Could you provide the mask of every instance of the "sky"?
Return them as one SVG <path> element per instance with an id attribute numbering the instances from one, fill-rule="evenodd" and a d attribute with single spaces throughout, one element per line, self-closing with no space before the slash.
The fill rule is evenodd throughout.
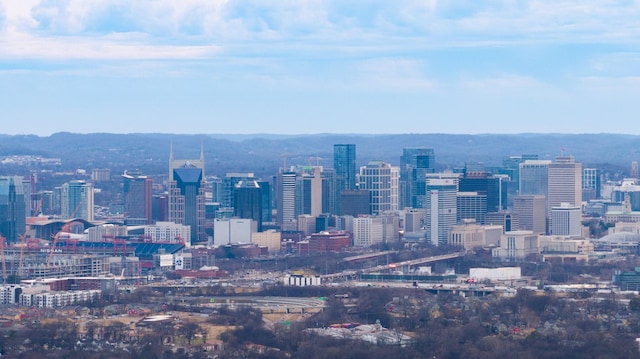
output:
<path id="1" fill-rule="evenodd" d="M 638 122 L 640 95 L 640 1 L 560 0 L 547 1 L 489 0 L 368 0 L 0 0 L 0 133 L 47 135 L 62 131 L 78 133 L 171 133 L 188 134 L 443 133 L 466 134 L 497 133 L 640 133 Z"/>

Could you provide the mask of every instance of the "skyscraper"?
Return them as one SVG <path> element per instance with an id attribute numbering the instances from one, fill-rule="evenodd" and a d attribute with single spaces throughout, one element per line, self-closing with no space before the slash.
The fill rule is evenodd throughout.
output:
<path id="1" fill-rule="evenodd" d="M 368 190 L 370 194 L 371 213 L 375 215 L 381 214 L 385 211 L 392 210 L 398 210 L 398 193 L 399 171 L 399 167 L 394 167 L 389 164 L 382 161 L 370 161 L 367 165 L 360 168 L 359 187 L 362 190 Z"/>
<path id="2" fill-rule="evenodd" d="M 123 193 L 125 216 L 125 221 L 127 225 L 144 225 L 153 223 L 152 212 L 152 178 L 143 175 L 138 171 L 125 171 L 122 176 L 123 180 Z"/>
<path id="3" fill-rule="evenodd" d="M 425 194 L 425 189 L 426 173 L 435 173 L 435 154 L 433 148 L 403 148 L 403 154 L 400 159 L 400 183 L 399 187 L 403 190 L 400 191 L 400 208 L 409 207 L 422 208 Z"/>
<path id="4" fill-rule="evenodd" d="M 532 231 L 538 234 L 542 234 L 546 233 L 546 198 L 542 195 L 521 195 L 514 197 L 513 212 L 518 215 L 519 223 L 519 229 Z"/>
<path id="5" fill-rule="evenodd" d="M 26 208 L 24 194 L 22 186 L 22 178 L 15 176 L 4 176 L 0 178 L 0 235 L 4 236 L 8 242 L 16 242 L 26 229 Z"/>
<path id="6" fill-rule="evenodd" d="M 61 211 L 62 217 L 66 219 L 75 218 L 81 218 L 92 222 L 94 218 L 94 193 L 93 184 L 90 183 L 83 180 L 74 180 L 61 185 Z"/>
<path id="7" fill-rule="evenodd" d="M 426 210 L 426 216 L 425 223 L 427 231 L 426 236 L 427 241 L 430 241 L 433 245 L 446 244 L 448 240 L 450 229 L 456 224 L 457 216 L 456 200 L 457 192 L 457 186 L 454 179 L 444 179 L 435 178 L 427 180 L 426 189 L 426 194 L 424 206 Z"/>
<path id="8" fill-rule="evenodd" d="M 333 187 L 335 191 L 332 193 L 333 199 L 327 203 L 335 203 L 335 213 L 340 213 L 340 195 L 343 190 L 352 190 L 356 189 L 356 176 L 357 172 L 356 161 L 356 144 L 334 144 L 333 153 L 334 157 L 333 166 L 335 172 L 334 183 Z"/>
<path id="9" fill-rule="evenodd" d="M 560 207 L 561 204 L 566 202 L 574 206 L 581 206 L 582 202 L 582 168 L 581 163 L 576 163 L 573 156 L 556 157 L 555 161 L 548 165 L 548 184 L 547 213 L 549 218 L 551 218 L 551 209 L 554 207 Z"/>
<path id="10" fill-rule="evenodd" d="M 581 222 L 581 206 L 574 206 L 567 203 L 562 203 L 560 206 L 552 208 L 552 223 L 551 234 L 559 236 L 580 236 L 582 227 Z"/>
<path id="11" fill-rule="evenodd" d="M 486 196 L 486 202 L 487 212 L 497 212 L 503 209 L 503 196 L 501 178 L 491 175 L 486 172 L 479 172 L 465 171 L 464 176 L 459 181 L 458 186 L 460 192 L 476 192 L 479 194 Z"/>
<path id="12" fill-rule="evenodd" d="M 263 208 L 262 197 L 263 192 L 260 187 L 259 183 L 256 181 L 241 181 L 236 184 L 234 191 L 234 201 L 233 205 L 234 211 L 234 216 L 246 219 L 251 219 L 257 223 L 257 231 L 262 232 L 262 221 L 263 217 L 262 212 Z"/>
<path id="13" fill-rule="evenodd" d="M 282 171 L 278 173 L 277 182 L 277 189 L 276 193 L 277 199 L 277 218 L 276 222 L 280 226 L 282 230 L 297 230 L 297 224 L 296 197 L 297 191 L 298 173 L 294 171 Z"/>
<path id="14" fill-rule="evenodd" d="M 334 168 L 337 180 L 339 185 L 337 190 L 352 190 L 356 188 L 356 144 L 334 144 Z"/>
<path id="15" fill-rule="evenodd" d="M 599 199 L 601 195 L 601 181 L 600 170 L 596 168 L 583 168 L 582 173 L 582 197 L 584 201 L 587 201 L 595 199 Z"/>
<path id="16" fill-rule="evenodd" d="M 205 231 L 205 213 L 204 170 L 204 152 L 202 147 L 199 160 L 174 160 L 172 148 L 170 152 L 169 169 L 169 220 L 175 223 L 191 226 L 191 237 L 188 243 L 192 244 L 207 241 L 207 235 Z"/>
<path id="17" fill-rule="evenodd" d="M 519 164 L 520 171 L 519 178 L 520 180 L 519 184 L 519 195 L 543 195 L 546 197 L 548 193 L 548 172 L 551 161 L 547 160 L 527 160 Z"/>

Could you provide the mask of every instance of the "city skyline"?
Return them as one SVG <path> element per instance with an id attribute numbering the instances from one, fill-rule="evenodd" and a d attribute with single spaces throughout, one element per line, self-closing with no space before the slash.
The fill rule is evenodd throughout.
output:
<path id="1" fill-rule="evenodd" d="M 177 3 L 168 1 L 124 3 L 113 0 L 64 2 L 28 0 L 18 2 L 0 0 L 0 101 L 7 123 L 3 133 L 47 135 L 62 131 L 82 133 L 269 133 L 292 134 L 335 133 L 640 133 L 627 125 L 635 119 L 631 104 L 640 93 L 637 19 L 640 9 L 637 3 L 531 2 L 452 3 L 412 1 L 367 3 L 323 1 L 307 2 L 186 1 Z"/>

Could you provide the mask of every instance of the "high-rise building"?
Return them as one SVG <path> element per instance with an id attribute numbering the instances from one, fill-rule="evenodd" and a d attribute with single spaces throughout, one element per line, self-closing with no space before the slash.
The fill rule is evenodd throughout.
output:
<path id="1" fill-rule="evenodd" d="M 24 194 L 22 184 L 22 178 L 17 176 L 4 176 L 0 178 L 0 235 L 4 236 L 7 242 L 17 242 L 26 229 L 26 208 Z"/>
<path id="2" fill-rule="evenodd" d="M 241 181 L 236 184 L 234 191 L 234 201 L 233 205 L 234 211 L 234 216 L 241 218 L 254 220 L 257 225 L 257 231 L 262 232 L 263 208 L 263 203 L 262 199 L 263 193 L 258 182 L 254 180 L 255 181 Z"/>
<path id="3" fill-rule="evenodd" d="M 300 206 L 302 212 L 298 214 L 309 214 L 315 217 L 323 213 L 322 209 L 322 178 L 321 176 L 322 168 L 318 166 L 312 166 L 314 167 L 304 169 L 301 176 L 298 178 L 302 181 L 298 188 L 301 192 L 296 198 L 301 201 Z"/>
<path id="4" fill-rule="evenodd" d="M 333 150 L 334 160 L 333 162 L 334 176 L 333 192 L 331 192 L 332 200 L 327 201 L 327 204 L 334 204 L 335 208 L 333 213 L 341 213 L 340 204 L 340 195 L 342 191 L 349 190 L 354 190 L 357 188 L 357 184 L 356 149 L 356 144 L 334 144 Z"/>
<path id="5" fill-rule="evenodd" d="M 282 230 L 297 230 L 297 219 L 296 200 L 298 177 L 298 173 L 294 171 L 282 171 L 278 173 L 277 182 L 277 218 L 276 222 L 280 226 Z"/>
<path id="6" fill-rule="evenodd" d="M 560 207 L 561 203 L 568 203 L 574 206 L 581 206 L 582 202 L 582 168 L 581 163 L 576 163 L 573 156 L 563 156 L 558 158 L 548 166 L 548 185 L 547 212 L 550 219 L 551 217 L 551 209 L 554 207 Z"/>
<path id="7" fill-rule="evenodd" d="M 327 213 L 335 215 L 339 214 L 338 210 L 340 197 L 335 194 L 339 194 L 336 189 L 337 187 L 337 181 L 336 174 L 334 169 L 323 168 L 321 173 L 322 185 L 322 213 Z"/>
<path id="8" fill-rule="evenodd" d="M 485 194 L 481 194 L 477 192 L 458 192 L 456 196 L 456 201 L 457 223 L 459 223 L 463 220 L 473 219 L 478 224 L 485 224 L 487 209 L 487 197 Z"/>
<path id="9" fill-rule="evenodd" d="M 477 172 L 465 171 L 464 176 L 459 181 L 458 186 L 460 192 L 476 192 L 479 194 L 486 196 L 486 204 L 488 212 L 496 212 L 503 209 L 503 195 L 507 196 L 503 191 L 501 179 L 500 177 L 494 176 L 486 172 Z M 506 204 L 506 198 L 504 202 Z"/>
<path id="10" fill-rule="evenodd" d="M 633 161 L 631 162 L 630 177 L 635 179 L 639 178 L 639 168 L 638 163 L 637 161 Z"/>
<path id="11" fill-rule="evenodd" d="M 356 144 L 334 144 L 333 151 L 334 149 L 334 168 L 338 182 L 338 190 L 352 190 L 356 189 L 356 173 L 357 169 L 356 164 Z"/>
<path id="12" fill-rule="evenodd" d="M 548 160 L 527 160 L 519 164 L 520 171 L 519 176 L 519 195 L 544 195 L 546 198 L 548 191 L 549 164 L 552 162 Z"/>
<path id="13" fill-rule="evenodd" d="M 204 151 L 201 147 L 200 159 L 196 160 L 174 160 L 172 148 L 170 153 L 169 168 L 169 221 L 179 224 L 188 225 L 191 229 L 189 244 L 193 244 L 207 241 L 207 235 L 205 231 L 205 206 L 206 200 L 204 182 Z"/>
<path id="14" fill-rule="evenodd" d="M 366 247 L 382 243 L 384 239 L 384 220 L 380 217 L 365 216 L 367 217 L 359 217 L 353 218 L 353 245 L 357 247 Z"/>
<path id="15" fill-rule="evenodd" d="M 232 208 L 234 204 L 234 194 L 236 186 L 240 181 L 250 182 L 251 181 L 258 181 L 260 178 L 255 177 L 253 173 L 227 173 L 225 177 L 222 179 L 222 183 L 220 203 L 220 208 Z"/>
<path id="16" fill-rule="evenodd" d="M 93 221 L 94 217 L 94 189 L 92 183 L 82 180 L 74 180 L 61 185 L 61 214 L 64 219 L 79 218 L 89 221 Z"/>
<path id="17" fill-rule="evenodd" d="M 400 159 L 400 188 L 403 188 L 400 192 L 400 208 L 408 207 L 419 208 L 423 206 L 426 182 L 426 173 L 435 173 L 435 154 L 433 148 L 403 148 L 403 154 Z"/>
<path id="18" fill-rule="evenodd" d="M 145 225 L 153 223 L 152 207 L 153 201 L 152 186 L 153 182 L 151 178 L 143 175 L 138 171 L 125 171 L 122 176 L 123 180 L 123 194 L 125 217 L 125 221 L 127 225 Z"/>
<path id="19" fill-rule="evenodd" d="M 452 226 L 456 224 L 457 216 L 456 202 L 457 186 L 454 180 L 450 179 L 434 179 L 427 179 L 426 190 L 426 194 L 424 206 L 426 210 L 426 218 L 425 223 L 427 232 L 426 239 L 434 245 L 446 244 L 449 237 L 449 232 Z"/>
<path id="20" fill-rule="evenodd" d="M 487 213 L 486 220 L 486 225 L 498 225 L 502 226 L 505 232 L 517 230 L 519 227 L 519 218 L 517 213 L 510 212 L 506 211 L 501 211 L 497 212 L 491 212 Z"/>
<path id="21" fill-rule="evenodd" d="M 552 222 L 551 234 L 555 236 L 580 236 L 582 227 L 581 222 L 581 207 L 572 205 L 568 203 L 563 203 L 557 207 L 553 207 L 551 211 L 552 215 Z"/>
<path id="22" fill-rule="evenodd" d="M 546 233 L 546 198 L 542 195 L 521 195 L 514 198 L 513 212 L 518 216 L 520 230 L 529 230 L 540 235 Z"/>
<path id="23" fill-rule="evenodd" d="M 596 168 L 583 168 L 582 173 L 582 200 L 587 201 L 601 198 L 601 179 L 600 170 Z"/>
<path id="24" fill-rule="evenodd" d="M 509 190 L 514 192 L 510 192 L 511 196 L 520 193 L 519 184 L 520 186 L 520 164 L 528 160 L 538 160 L 538 155 L 523 154 L 516 156 L 511 156 L 503 160 L 503 165 L 499 172 L 500 174 L 504 174 L 509 176 L 510 180 L 510 185 Z"/>
<path id="25" fill-rule="evenodd" d="M 359 183 L 359 189 L 370 191 L 370 199 L 371 213 L 375 215 L 381 214 L 385 211 L 390 211 L 398 210 L 398 193 L 399 171 L 399 167 L 394 167 L 389 164 L 382 161 L 370 161 L 367 165 L 360 168 Z"/>

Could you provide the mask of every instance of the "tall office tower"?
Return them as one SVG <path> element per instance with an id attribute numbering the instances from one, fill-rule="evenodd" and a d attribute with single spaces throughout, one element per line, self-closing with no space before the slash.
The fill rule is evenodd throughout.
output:
<path id="1" fill-rule="evenodd" d="M 40 210 L 39 212 L 45 215 L 51 215 L 55 214 L 54 209 L 55 205 L 54 204 L 53 191 L 42 191 L 37 195 L 39 195 L 40 205 Z M 38 213 L 34 214 L 38 216 Z"/>
<path id="2" fill-rule="evenodd" d="M 33 178 L 34 177 L 30 176 L 22 179 L 22 185 L 25 202 L 25 209 L 27 216 L 35 216 L 38 214 L 33 214 L 33 211 L 37 208 L 33 204 L 32 197 L 34 194 L 35 183 Z"/>
<path id="3" fill-rule="evenodd" d="M 563 203 L 568 203 L 572 205 L 580 207 L 582 203 L 582 168 L 581 163 L 576 163 L 573 156 L 562 156 L 558 158 L 548 166 L 548 185 L 547 212 L 548 218 L 551 218 L 551 208 L 558 207 Z"/>
<path id="4" fill-rule="evenodd" d="M 123 193 L 125 217 L 125 223 L 128 225 L 145 225 L 153 223 L 152 206 L 153 202 L 152 193 L 152 178 L 143 175 L 138 171 L 125 171 L 122 176 L 123 180 Z"/>
<path id="5" fill-rule="evenodd" d="M 515 195 L 519 193 L 520 169 L 520 164 L 528 160 L 538 160 L 538 155 L 522 154 L 523 155 L 511 156 L 504 159 L 502 168 L 500 169 L 498 173 L 508 175 L 510 179 L 510 190 L 513 190 L 512 194 Z"/>
<path id="6" fill-rule="evenodd" d="M 298 173 L 294 171 L 281 172 L 278 173 L 277 182 L 277 223 L 281 228 L 281 230 L 297 230 L 297 217 L 298 213 L 296 209 L 296 201 L 298 178 Z"/>
<path id="7" fill-rule="evenodd" d="M 477 192 L 458 192 L 456 196 L 456 201 L 457 223 L 459 223 L 463 220 L 472 219 L 478 224 L 485 224 L 487 211 L 487 197 L 485 194 L 481 194 Z"/>
<path id="8" fill-rule="evenodd" d="M 638 163 L 637 161 L 633 161 L 631 162 L 630 177 L 635 179 L 639 178 L 639 168 Z"/>
<path id="9" fill-rule="evenodd" d="M 527 160 L 519 165 L 520 170 L 519 177 L 520 180 L 519 185 L 519 195 L 542 195 L 547 196 L 548 192 L 548 174 L 551 161 L 547 160 Z"/>
<path id="10" fill-rule="evenodd" d="M 26 210 L 24 194 L 22 186 L 22 178 L 17 176 L 2 176 L 0 179 L 0 235 L 4 236 L 7 242 L 17 242 L 26 229 Z"/>
<path id="11" fill-rule="evenodd" d="M 587 201 L 601 198 L 601 179 L 600 170 L 596 168 L 583 168 L 582 173 L 582 200 Z"/>
<path id="12" fill-rule="evenodd" d="M 233 207 L 234 200 L 233 197 L 236 185 L 241 181 L 258 181 L 260 178 L 255 177 L 253 173 L 227 173 L 225 177 L 222 180 L 222 186 L 220 202 L 220 208 L 229 208 Z"/>
<path id="13" fill-rule="evenodd" d="M 61 214 L 64 219 L 79 218 L 89 221 L 93 221 L 94 215 L 94 193 L 93 184 L 90 183 L 83 180 L 74 180 L 61 185 Z"/>
<path id="14" fill-rule="evenodd" d="M 321 173 L 322 185 L 322 212 L 331 214 L 335 215 L 339 214 L 338 210 L 339 202 L 340 197 L 335 195 L 337 194 L 336 188 L 337 184 L 335 170 L 333 169 L 323 168 Z"/>
<path id="15" fill-rule="evenodd" d="M 220 204 L 222 200 L 223 194 L 223 182 L 221 178 L 217 176 L 208 176 L 206 179 L 206 186 L 211 194 L 211 202 Z"/>
<path id="16" fill-rule="evenodd" d="M 233 205 L 234 211 L 234 216 L 245 219 L 251 219 L 256 222 L 258 232 L 262 232 L 263 213 L 262 215 L 263 207 L 262 197 L 263 193 L 258 182 L 256 181 L 241 181 L 236 184 L 234 191 L 234 201 Z"/>
<path id="17" fill-rule="evenodd" d="M 261 203 L 262 221 L 263 225 L 266 223 L 273 223 L 272 214 L 272 186 L 271 182 L 267 181 L 257 181 L 260 188 L 261 194 Z"/>
<path id="18" fill-rule="evenodd" d="M 479 172 L 465 171 L 464 176 L 459 181 L 458 186 L 460 192 L 477 192 L 480 194 L 486 195 L 487 207 L 487 212 L 496 212 L 502 209 L 503 197 L 501 178 L 491 175 L 486 172 Z"/>
<path id="19" fill-rule="evenodd" d="M 301 183 L 297 186 L 298 194 L 296 199 L 299 201 L 298 208 L 300 208 L 301 213 L 297 214 L 308 214 L 315 217 L 322 213 L 322 181 L 321 174 L 322 168 L 318 166 L 312 166 L 314 167 L 302 169 L 301 176 L 297 177 Z"/>
<path id="20" fill-rule="evenodd" d="M 426 173 L 435 173 L 435 154 L 433 148 L 403 148 L 403 154 L 400 159 L 400 188 L 401 188 L 399 201 L 400 201 L 399 207 L 402 208 L 406 207 L 421 208 L 423 205 L 425 193 Z"/>
<path id="21" fill-rule="evenodd" d="M 561 203 L 561 205 L 551 209 L 552 217 L 552 222 L 551 234 L 559 236 L 580 236 L 582 227 L 581 222 L 581 207 L 569 204 L 570 203 Z"/>
<path id="22" fill-rule="evenodd" d="M 521 195 L 514 198 L 513 212 L 518 215 L 519 223 L 519 230 L 529 230 L 540 235 L 546 233 L 546 197 L 542 195 Z"/>
<path id="23" fill-rule="evenodd" d="M 208 237 L 205 231 L 205 205 L 206 201 L 204 181 L 204 151 L 201 147 L 200 159 L 196 160 L 174 160 L 172 148 L 170 152 L 169 167 L 169 221 L 179 224 L 188 225 L 191 229 L 190 238 L 187 244 L 194 244 L 198 242 L 206 242 Z"/>
<path id="24" fill-rule="evenodd" d="M 337 190 L 354 190 L 356 187 L 356 173 L 357 169 L 356 164 L 356 144 L 334 144 L 334 168 L 339 185 Z"/>
<path id="25" fill-rule="evenodd" d="M 169 206 L 169 198 L 168 194 L 161 194 L 157 195 L 153 195 L 152 200 L 152 217 L 154 222 L 169 222 L 168 218 Z"/>
<path id="26" fill-rule="evenodd" d="M 448 179 L 428 179 L 426 186 L 426 194 L 424 206 L 426 210 L 426 216 L 425 223 L 427 231 L 426 236 L 427 241 L 430 241 L 433 245 L 446 244 L 448 240 L 450 228 L 456 224 L 457 215 L 456 202 L 457 186 L 454 180 Z"/>
<path id="27" fill-rule="evenodd" d="M 385 211 L 392 210 L 398 210 L 398 193 L 399 171 L 399 167 L 394 167 L 389 164 L 382 161 L 370 161 L 367 165 L 360 168 L 359 183 L 359 189 L 370 191 L 370 199 L 371 213 L 375 215 L 381 214 Z"/>

